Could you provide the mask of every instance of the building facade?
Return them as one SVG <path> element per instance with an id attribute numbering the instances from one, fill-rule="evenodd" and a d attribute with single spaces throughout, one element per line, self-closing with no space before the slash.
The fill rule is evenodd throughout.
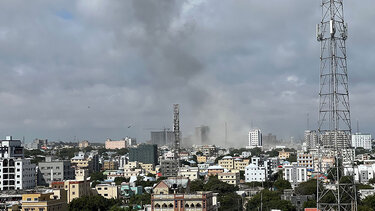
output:
<path id="1" fill-rule="evenodd" d="M 262 134 L 260 129 L 253 129 L 251 130 L 250 130 L 248 134 L 248 138 L 249 142 L 248 145 L 250 148 L 257 147 L 261 147 L 263 146 L 262 139 Z"/>
<path id="2" fill-rule="evenodd" d="M 75 178 L 74 168 L 71 165 L 70 161 L 53 161 L 52 162 L 51 157 L 46 157 L 46 161 L 44 162 L 39 162 L 38 165 L 38 185 L 44 186 L 48 186 L 50 185 L 52 181 L 59 181 L 70 180 Z"/>
<path id="3" fill-rule="evenodd" d="M 352 147 L 356 148 L 361 147 L 367 150 L 372 150 L 372 139 L 371 134 L 366 134 L 356 133 L 352 135 Z"/>
<path id="4" fill-rule="evenodd" d="M 267 176 L 266 175 L 266 170 L 264 166 L 259 166 L 253 163 L 250 163 L 245 169 L 245 182 L 262 182 L 266 181 Z"/>
<path id="5" fill-rule="evenodd" d="M 150 164 L 157 165 L 158 163 L 158 154 L 157 145 L 141 144 L 136 147 L 133 147 L 129 148 L 129 161 L 136 161 L 141 162 L 145 164 Z"/>
<path id="6" fill-rule="evenodd" d="M 296 186 L 298 184 L 302 182 L 306 182 L 307 180 L 307 168 L 303 166 L 298 166 L 297 162 L 293 162 L 292 164 L 285 165 L 284 168 L 284 179 L 289 181 L 290 182 L 292 186 Z"/>
<path id="7" fill-rule="evenodd" d="M 24 153 L 23 148 L 20 140 L 13 140 L 11 136 L 7 136 L 5 140 L 0 140 L 0 190 L 11 190 L 30 189 L 36 187 L 36 165 L 31 163 L 29 159 L 24 159 Z"/>

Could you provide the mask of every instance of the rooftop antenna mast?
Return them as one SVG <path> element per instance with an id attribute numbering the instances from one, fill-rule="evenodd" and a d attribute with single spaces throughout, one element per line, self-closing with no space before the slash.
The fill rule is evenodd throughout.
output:
<path id="1" fill-rule="evenodd" d="M 344 20 L 343 0 L 321 0 L 322 17 L 321 22 L 317 26 L 317 39 L 321 45 L 320 62 L 320 86 L 319 97 L 320 97 L 318 130 L 319 134 L 319 174 L 317 174 L 317 210 L 357 211 L 357 203 L 356 190 L 352 176 L 353 168 L 353 152 L 350 141 L 351 129 L 349 98 L 346 52 L 347 26 Z M 324 182 L 322 176 L 322 156 L 334 156 L 335 161 L 333 167 L 328 170 L 328 175 L 329 182 Z M 348 170 L 348 174 L 344 177 L 344 167 Z"/>

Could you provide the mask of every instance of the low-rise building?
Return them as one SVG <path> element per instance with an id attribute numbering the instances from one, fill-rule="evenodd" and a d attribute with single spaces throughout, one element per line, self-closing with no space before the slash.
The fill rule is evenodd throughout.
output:
<path id="1" fill-rule="evenodd" d="M 197 162 L 200 163 L 205 163 L 207 161 L 207 157 L 205 156 L 197 156 Z"/>
<path id="2" fill-rule="evenodd" d="M 290 156 L 290 152 L 286 152 L 284 149 L 281 151 L 279 151 L 279 157 L 278 155 L 279 159 L 284 160 L 289 158 Z"/>
<path id="3" fill-rule="evenodd" d="M 216 176 L 220 173 L 222 173 L 226 170 L 223 167 L 219 166 L 210 166 L 209 168 L 208 166 L 207 172 L 207 176 Z"/>
<path id="4" fill-rule="evenodd" d="M 114 170 L 118 169 L 118 163 L 115 161 L 104 161 L 103 166 L 103 170 Z"/>
<path id="5" fill-rule="evenodd" d="M 183 177 L 189 178 L 192 181 L 198 179 L 199 176 L 198 171 L 198 167 L 194 167 L 184 166 L 186 167 L 182 167 L 179 169 L 178 176 Z"/>
<path id="6" fill-rule="evenodd" d="M 104 197 L 104 198 L 111 199 L 116 199 L 118 198 L 120 193 L 119 188 L 119 186 L 112 184 L 97 184 L 95 188 L 98 194 Z"/>
<path id="7" fill-rule="evenodd" d="M 284 165 L 284 179 L 289 181 L 290 182 L 292 186 L 295 186 L 299 183 L 308 181 L 307 180 L 307 168 L 304 166 L 300 166 L 296 163 L 298 162 L 294 162 L 291 164 Z"/>
<path id="8" fill-rule="evenodd" d="M 22 205 L 22 211 L 38 211 L 36 210 L 43 211 L 47 211 L 51 210 L 56 211 L 64 211 L 68 210 L 67 203 L 67 198 L 66 200 L 67 195 L 66 191 L 62 189 L 63 190 L 54 190 L 54 192 L 46 193 L 35 193 L 23 194 L 21 203 Z"/>
<path id="9" fill-rule="evenodd" d="M 51 188 L 56 189 L 63 189 L 67 191 L 67 203 L 70 203 L 73 199 L 85 196 L 89 196 L 94 194 L 93 193 L 90 186 L 90 181 L 86 179 L 87 173 L 89 171 L 82 169 L 78 170 L 76 170 L 76 180 L 56 181 L 52 182 L 51 184 Z"/>
<path id="10" fill-rule="evenodd" d="M 174 210 L 183 210 L 206 211 L 217 211 L 218 209 L 217 198 L 217 194 L 216 194 L 209 191 L 205 192 L 199 192 L 192 194 L 152 194 L 151 199 L 151 211 Z"/>
<path id="11" fill-rule="evenodd" d="M 266 181 L 267 176 L 265 167 L 263 166 L 259 166 L 253 163 L 250 163 L 245 169 L 245 182 L 262 182 Z"/>
<path id="12" fill-rule="evenodd" d="M 232 172 L 229 172 L 225 173 L 218 173 L 218 178 L 220 181 L 225 182 L 229 184 L 237 186 L 240 182 L 240 173 L 236 172 L 237 173 Z"/>

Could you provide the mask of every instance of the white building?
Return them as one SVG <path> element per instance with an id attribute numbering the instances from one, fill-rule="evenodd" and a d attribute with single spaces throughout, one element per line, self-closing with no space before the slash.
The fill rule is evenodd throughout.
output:
<path id="1" fill-rule="evenodd" d="M 7 136 L 5 140 L 0 140 L 0 190 L 11 190 L 30 189 L 36 187 L 36 165 L 31 163 L 29 159 L 24 158 L 23 148 L 20 140 L 13 140 L 11 136 Z"/>
<path id="2" fill-rule="evenodd" d="M 250 130 L 248 135 L 249 139 L 249 143 L 248 147 L 251 148 L 258 147 L 262 147 L 262 134 L 260 129 L 253 129 L 251 130 Z"/>
<path id="3" fill-rule="evenodd" d="M 309 149 L 313 149 L 317 148 L 318 144 L 318 136 L 316 131 L 314 130 L 305 130 L 305 134 L 304 135 L 305 141 L 307 145 L 308 150 Z"/>
<path id="4" fill-rule="evenodd" d="M 299 183 L 308 181 L 307 180 L 307 168 L 303 166 L 298 166 L 297 162 L 293 162 L 292 164 L 284 165 L 284 179 L 289 181 L 292 185 L 292 186 L 296 186 Z"/>
<path id="5" fill-rule="evenodd" d="M 265 167 L 261 167 L 252 163 L 246 167 L 245 170 L 245 182 L 262 182 L 266 181 L 266 171 Z"/>
<path id="6" fill-rule="evenodd" d="M 372 139 L 371 134 L 366 134 L 356 133 L 352 135 L 352 147 L 356 148 L 361 147 L 368 150 L 372 150 L 372 143 L 371 145 Z"/>

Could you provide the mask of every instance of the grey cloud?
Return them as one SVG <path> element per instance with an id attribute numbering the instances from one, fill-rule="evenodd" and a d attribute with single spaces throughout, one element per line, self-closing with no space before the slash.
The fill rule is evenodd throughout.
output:
<path id="1" fill-rule="evenodd" d="M 246 134 L 252 123 L 266 133 L 271 132 L 287 140 L 290 136 L 301 137 L 306 123 L 306 113 L 310 114 L 312 127 L 316 121 L 318 106 L 317 97 L 319 78 L 319 44 L 315 39 L 315 24 L 319 22 L 320 15 L 319 2 L 291 0 L 251 1 L 217 1 L 213 0 L 161 1 L 142 0 L 124 1 L 83 0 L 79 1 L 25 1 L 0 1 L 0 70 L 2 77 L 0 85 L 1 116 L 0 135 L 12 134 L 17 137 L 25 136 L 29 139 L 37 137 L 48 137 L 52 139 L 71 139 L 75 136 L 103 142 L 106 137 L 119 138 L 128 135 L 135 136 L 143 142 L 149 138 L 147 127 L 172 127 L 172 103 L 181 103 L 181 122 L 184 135 L 192 134 L 194 127 L 203 124 L 209 125 L 216 143 L 222 143 L 224 122 L 228 122 L 230 139 L 239 145 L 246 145 Z M 374 64 L 373 46 L 375 31 L 371 26 L 375 18 L 371 9 L 375 5 L 372 1 L 366 0 L 359 3 L 352 1 L 345 1 L 346 16 L 349 27 L 348 53 L 352 114 L 353 119 L 359 119 L 364 132 L 373 132 L 372 123 L 373 116 L 371 112 L 374 102 L 372 77 Z M 128 124 L 134 124 L 134 128 L 126 129 Z M 64 18 L 61 13 L 70 14 Z"/>

